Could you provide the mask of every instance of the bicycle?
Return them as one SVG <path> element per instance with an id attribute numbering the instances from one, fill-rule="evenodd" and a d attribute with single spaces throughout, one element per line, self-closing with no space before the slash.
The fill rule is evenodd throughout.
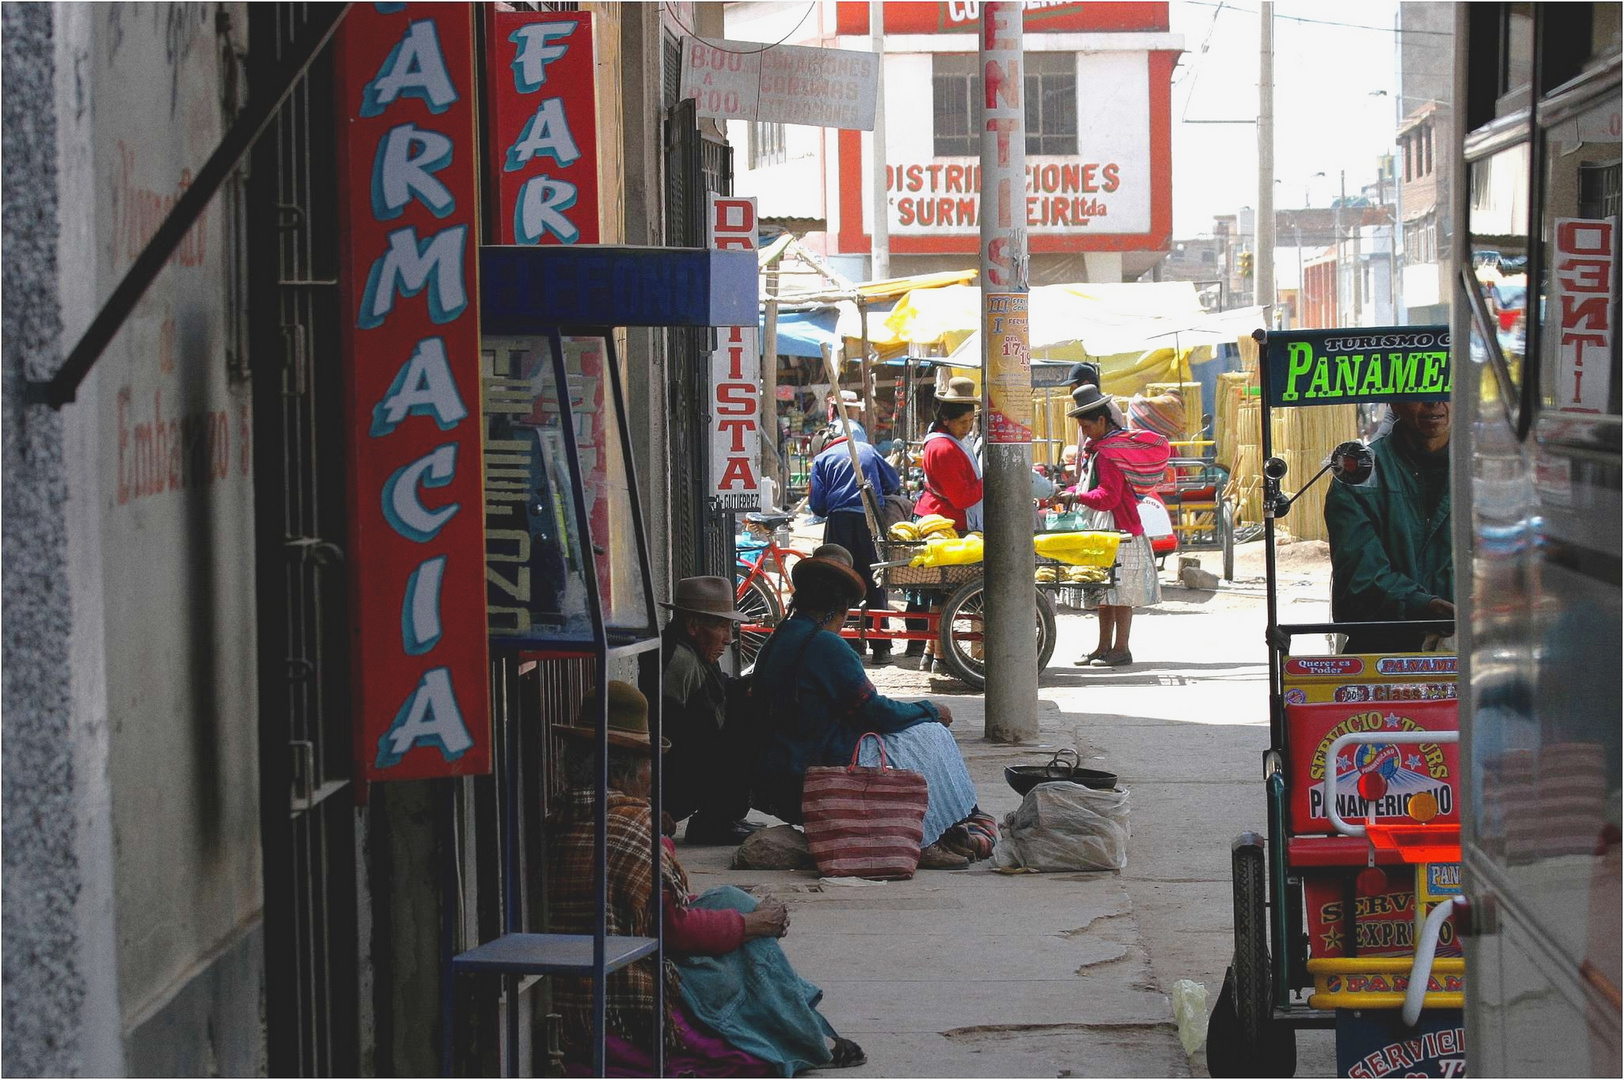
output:
<path id="1" fill-rule="evenodd" d="M 750 618 L 743 626 L 762 629 L 741 629 L 738 642 L 740 664 L 746 666 L 752 663 L 771 631 L 785 615 L 794 591 L 791 576 L 793 566 L 811 553 L 788 545 L 788 526 L 794 515 L 750 513 L 743 518 L 747 537 L 738 539 L 735 568 L 736 584 L 735 608 Z"/>

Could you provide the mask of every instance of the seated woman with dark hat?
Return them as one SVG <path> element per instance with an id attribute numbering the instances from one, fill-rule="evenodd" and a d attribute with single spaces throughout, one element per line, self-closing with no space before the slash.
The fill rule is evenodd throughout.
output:
<path id="1" fill-rule="evenodd" d="M 896 767 L 918 771 L 927 778 L 928 798 L 920 868 L 954 870 L 990 853 L 996 826 L 976 805 L 975 787 L 948 726 L 952 720 L 950 710 L 927 701 L 903 702 L 878 694 L 861 662 L 837 632 L 849 609 L 865 594 L 865 584 L 851 567 L 851 555 L 837 545 L 825 544 L 791 570 L 795 593 L 791 615 L 779 624 L 761 650 L 754 669 L 752 699 L 756 702 L 762 749 L 753 787 L 755 806 L 786 821 L 800 824 L 804 775 L 810 766 L 848 765 L 863 733 L 876 732 L 884 737 L 888 761 Z M 869 766 L 879 765 L 878 747 L 866 739 L 859 762 Z"/>
<path id="2" fill-rule="evenodd" d="M 662 836 L 660 894 L 667 951 L 665 1017 L 655 1024 L 655 960 L 647 957 L 608 975 L 605 1048 L 607 1076 L 652 1076 L 655 1032 L 664 1032 L 666 1076 L 790 1076 L 807 1068 L 861 1065 L 867 1060 L 857 1043 L 839 1037 L 816 1009 L 823 993 L 796 973 L 776 940 L 787 932 L 790 917 L 781 901 L 756 899 L 729 885 L 693 897 L 672 843 Z M 608 682 L 607 927 L 609 935 L 652 936 L 652 896 L 655 886 L 651 854 L 650 749 L 647 699 L 634 686 Z M 596 928 L 595 852 L 600 702 L 591 697 L 583 704 L 576 726 L 555 725 L 553 731 L 565 737 L 564 769 L 567 785 L 547 819 L 547 888 L 552 932 L 590 935 Z M 563 1018 L 565 1051 L 572 1075 L 590 1075 L 593 1027 L 593 983 L 590 977 L 555 976 L 551 1001 Z"/>

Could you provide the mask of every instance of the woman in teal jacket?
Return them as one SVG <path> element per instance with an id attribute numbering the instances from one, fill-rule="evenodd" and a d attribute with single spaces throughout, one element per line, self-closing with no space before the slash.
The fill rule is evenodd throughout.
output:
<path id="1" fill-rule="evenodd" d="M 923 773 L 929 790 L 920 867 L 950 869 L 968 865 L 968 859 L 937 845 L 946 833 L 977 814 L 975 787 L 949 728 L 951 711 L 928 701 L 902 702 L 878 694 L 858 658 L 837 632 L 850 606 L 863 596 L 864 582 L 850 567 L 850 554 L 837 545 L 825 545 L 794 566 L 795 607 L 763 647 L 753 672 L 751 692 L 762 734 L 752 797 L 756 807 L 791 823 L 800 823 L 804 776 L 808 767 L 849 765 L 865 732 L 882 735 L 890 765 Z M 868 766 L 880 764 L 875 740 L 862 740 L 859 763 Z"/>

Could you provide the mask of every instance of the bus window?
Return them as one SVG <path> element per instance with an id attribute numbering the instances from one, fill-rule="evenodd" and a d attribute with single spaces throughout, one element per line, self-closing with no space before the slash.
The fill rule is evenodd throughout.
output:
<path id="1" fill-rule="evenodd" d="M 1473 349 L 1474 360 L 1481 356 L 1487 365 L 1480 380 L 1480 400 L 1487 405 L 1501 400 L 1515 429 L 1527 340 L 1527 280 L 1529 245 L 1529 205 L 1530 151 L 1528 143 L 1519 143 L 1471 165 L 1469 220 L 1473 272 L 1486 316 L 1483 327 L 1473 326 L 1482 336 L 1492 335 L 1498 348 Z"/>

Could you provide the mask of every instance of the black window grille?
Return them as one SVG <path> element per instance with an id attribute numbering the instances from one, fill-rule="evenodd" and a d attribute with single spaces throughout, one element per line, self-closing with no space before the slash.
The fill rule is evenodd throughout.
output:
<path id="1" fill-rule="evenodd" d="M 1023 59 L 1024 73 L 1025 150 L 1028 155 L 1075 155 L 1077 151 L 1077 113 L 1076 56 L 1072 53 L 1027 53 Z M 932 73 L 935 157 L 976 156 L 980 151 L 980 134 L 977 127 L 982 91 L 978 57 L 973 54 L 934 54 Z"/>

